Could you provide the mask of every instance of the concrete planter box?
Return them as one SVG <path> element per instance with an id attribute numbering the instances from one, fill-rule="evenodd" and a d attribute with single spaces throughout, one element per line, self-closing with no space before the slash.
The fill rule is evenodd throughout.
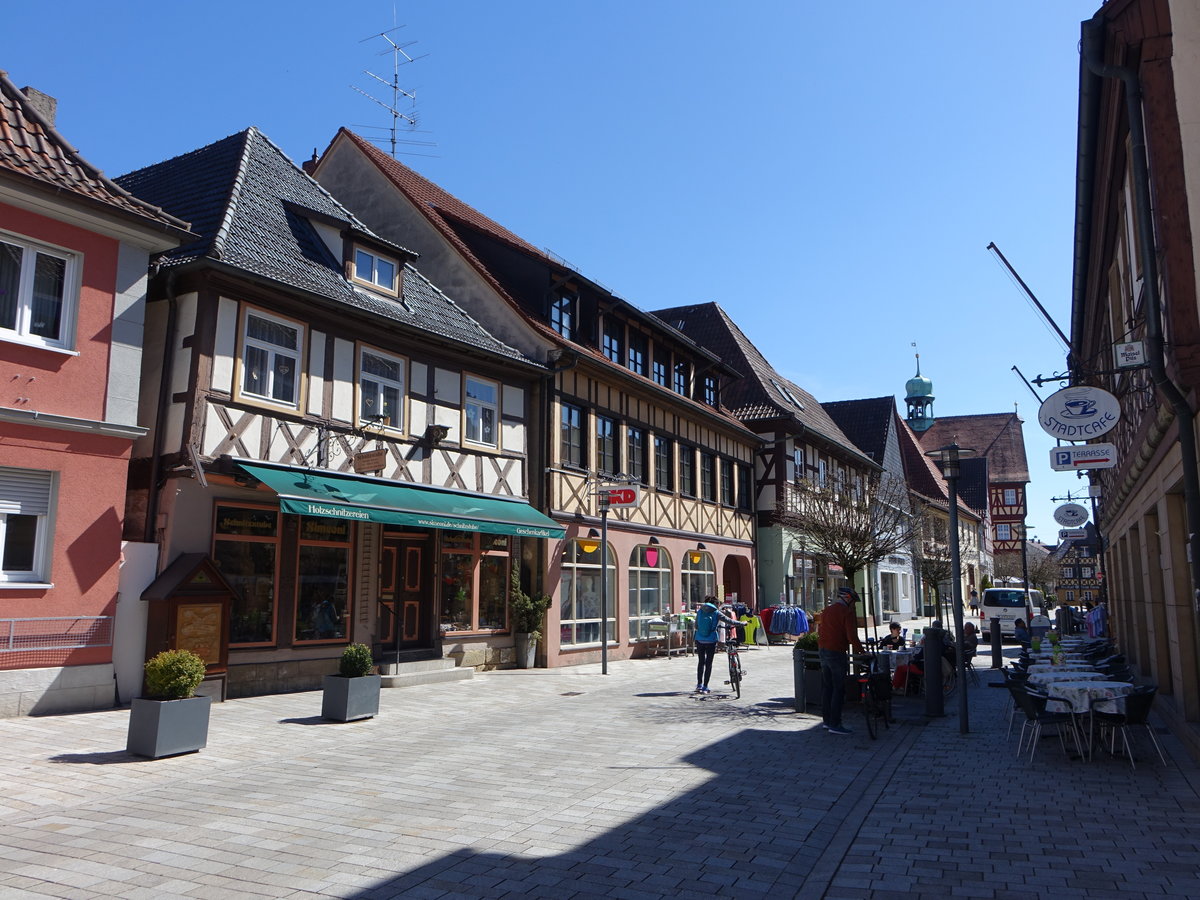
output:
<path id="1" fill-rule="evenodd" d="M 132 701 L 127 738 L 127 752 L 137 755 L 156 759 L 200 750 L 206 746 L 212 698 L 207 695 L 178 700 L 156 700 L 137 698 Z"/>
<path id="2" fill-rule="evenodd" d="M 322 718 L 340 722 L 345 722 L 374 717 L 379 711 L 381 676 L 377 674 L 357 677 L 347 677 L 339 675 L 326 675 L 323 682 Z"/>

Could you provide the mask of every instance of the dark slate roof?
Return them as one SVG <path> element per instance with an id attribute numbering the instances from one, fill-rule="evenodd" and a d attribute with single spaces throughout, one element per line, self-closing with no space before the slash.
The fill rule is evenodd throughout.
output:
<path id="1" fill-rule="evenodd" d="M 330 148 L 339 140 L 349 141 L 418 210 L 468 264 L 472 266 L 500 297 L 521 313 L 532 328 L 556 343 L 563 343 L 563 338 L 543 321 L 524 312 L 506 282 L 504 276 L 482 259 L 478 249 L 478 237 L 482 236 L 539 261 L 553 270 L 570 274 L 593 287 L 597 293 L 624 307 L 633 316 L 654 327 L 661 328 L 683 344 L 693 343 L 692 349 L 700 356 L 709 356 L 708 347 L 670 328 L 653 314 L 616 295 L 554 255 L 537 247 L 384 152 L 368 140 L 343 127 L 330 143 Z M 610 363 L 599 350 L 576 344 L 579 349 L 603 365 Z"/>
<path id="2" fill-rule="evenodd" d="M 409 327 L 508 357 L 525 359 L 518 351 L 494 338 L 475 320 L 420 274 L 410 262 L 404 265 L 403 296 L 400 301 L 361 288 L 344 277 L 341 261 L 333 256 L 311 221 L 326 221 L 382 247 L 392 248 L 402 260 L 416 255 L 374 234 L 286 156 L 281 149 L 253 127 L 207 146 L 118 178 L 118 183 L 190 221 L 198 239 L 169 254 L 163 264 L 176 266 L 199 260 L 211 260 L 274 281 L 283 287 L 295 289 L 379 315 Z"/>
<path id="3" fill-rule="evenodd" d="M 889 430 L 896 413 L 895 398 L 889 395 L 884 397 L 855 400 L 824 402 L 820 405 L 832 419 L 857 447 L 878 463 L 883 466 Z"/>
<path id="4" fill-rule="evenodd" d="M 930 428 L 919 435 L 919 442 L 927 451 L 957 442 L 960 447 L 973 449 L 988 460 L 989 476 L 992 483 L 1028 483 L 1029 478 L 1021 420 L 1015 412 L 1006 413 L 937 417 Z"/>
<path id="5" fill-rule="evenodd" d="M 24 93 L 0 70 L 0 171 L 74 197 L 90 205 L 98 205 L 124 218 L 133 220 L 142 226 L 183 238 L 187 230 L 187 223 L 138 198 L 106 177 L 102 171 L 85 160 L 57 131 L 28 100 Z"/>
<path id="6" fill-rule="evenodd" d="M 652 311 L 655 316 L 721 357 L 728 366 L 741 373 L 742 377 L 722 385 L 722 402 L 738 419 L 749 425 L 756 421 L 785 420 L 802 427 L 857 455 L 862 455 L 857 444 L 848 437 L 810 393 L 779 374 L 718 304 L 711 302 Z"/>

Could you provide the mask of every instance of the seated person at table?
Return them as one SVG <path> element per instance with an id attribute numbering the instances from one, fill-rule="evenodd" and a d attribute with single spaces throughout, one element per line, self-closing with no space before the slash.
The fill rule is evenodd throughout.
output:
<path id="1" fill-rule="evenodd" d="M 971 622 L 968 622 L 963 625 L 964 631 L 964 652 L 970 657 L 976 655 L 978 646 L 979 638 L 975 624 Z"/>
<path id="2" fill-rule="evenodd" d="M 893 679 L 893 689 L 906 689 L 906 693 L 917 693 L 920 682 L 919 677 L 924 675 L 925 668 L 924 657 L 924 640 L 922 640 L 922 647 L 914 653 L 910 663 L 896 667 Z M 950 632 L 943 633 L 942 673 L 943 677 L 948 677 L 954 670 L 956 663 L 956 651 Z M 934 621 L 934 627 L 940 627 L 940 622 Z M 914 674 L 919 678 L 913 678 Z"/>
<path id="3" fill-rule="evenodd" d="M 1030 644 L 1031 634 L 1023 619 L 1017 618 L 1014 623 L 1014 639 L 1023 646 L 1028 648 Z"/>
<path id="4" fill-rule="evenodd" d="M 905 645 L 905 640 L 901 633 L 901 625 L 897 622 L 893 622 L 889 624 L 890 634 L 879 641 L 878 646 L 881 649 L 887 649 L 894 650 L 903 649 Z"/>

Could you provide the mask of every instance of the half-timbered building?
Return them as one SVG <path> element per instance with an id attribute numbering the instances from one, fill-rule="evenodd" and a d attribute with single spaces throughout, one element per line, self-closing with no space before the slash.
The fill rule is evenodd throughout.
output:
<path id="1" fill-rule="evenodd" d="M 720 357 L 655 316 L 647 314 L 556 257 L 541 250 L 343 128 L 311 170 L 320 183 L 378 233 L 420 252 L 423 268 L 495 334 L 530 357 L 545 361 L 551 373 L 540 385 L 533 410 L 541 440 L 541 465 L 533 492 L 547 514 L 566 529 L 566 540 L 548 547 L 543 585 L 557 600 L 549 614 L 544 659 L 551 666 L 633 656 L 649 645 L 651 620 L 690 607 L 706 595 L 752 599 L 755 589 L 754 527 L 751 468 L 758 439 L 723 408 L 723 386 L 733 373 Z M 603 509 L 598 496 L 603 485 L 636 485 L 636 505 Z"/>
<path id="2" fill-rule="evenodd" d="M 857 448 L 812 395 L 779 373 L 717 303 L 704 303 L 657 310 L 655 315 L 719 355 L 741 375 L 725 386 L 724 399 L 733 414 L 760 437 L 755 459 L 754 511 L 758 519 L 758 602 L 761 607 L 787 601 L 818 612 L 845 580 L 839 567 L 816 554 L 804 535 L 780 522 L 779 512 L 786 507 L 797 482 L 806 480 L 821 486 L 850 485 L 881 466 Z M 854 587 L 869 596 L 860 583 Z"/>
<path id="3" fill-rule="evenodd" d="M 193 222 L 199 238 L 167 256 L 155 271 L 149 307 L 142 398 L 147 433 L 133 450 L 128 527 L 132 534 L 160 545 L 159 572 L 186 554 L 207 554 L 235 595 L 228 611 L 190 617 L 191 639 L 227 644 L 227 691 L 232 696 L 315 687 L 350 640 L 372 644 L 382 662 L 441 656 L 461 665 L 499 665 L 512 659 L 507 600 L 512 566 L 563 531 L 527 504 L 530 396 L 547 369 L 492 335 L 413 266 L 416 254 L 371 232 L 257 130 L 252 128 L 192 152 L 129 174 L 118 181 Z"/>

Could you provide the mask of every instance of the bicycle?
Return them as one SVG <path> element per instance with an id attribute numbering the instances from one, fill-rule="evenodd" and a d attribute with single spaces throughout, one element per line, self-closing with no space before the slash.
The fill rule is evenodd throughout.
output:
<path id="1" fill-rule="evenodd" d="M 872 653 L 863 670 L 858 672 L 856 676 L 859 686 L 861 708 L 864 714 L 867 731 L 872 740 L 876 739 L 879 721 L 883 722 L 884 728 L 890 728 L 890 721 L 892 717 L 892 691 L 890 677 L 886 671 L 879 671 L 877 654 Z M 860 669 L 864 664 L 860 661 Z"/>
<path id="2" fill-rule="evenodd" d="M 739 643 L 737 639 L 737 633 L 729 627 L 723 646 L 727 653 L 729 669 L 729 678 L 725 683 L 729 685 L 736 698 L 740 700 L 740 688 L 744 670 L 741 664 L 738 649 Z"/>

